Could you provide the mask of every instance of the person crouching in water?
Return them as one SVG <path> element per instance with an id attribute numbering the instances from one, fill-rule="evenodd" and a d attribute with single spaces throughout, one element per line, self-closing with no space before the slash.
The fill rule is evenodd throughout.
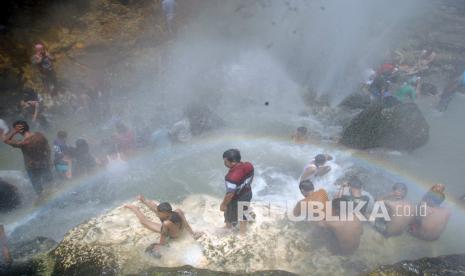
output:
<path id="1" fill-rule="evenodd" d="M 340 219 L 343 217 L 349 218 L 346 213 L 345 216 L 341 216 L 343 209 L 341 208 L 341 204 L 346 204 L 346 211 L 348 201 L 342 198 L 332 199 L 331 208 L 332 217 L 336 217 L 336 219 L 329 219 L 329 217 L 325 220 L 318 222 L 318 225 L 329 230 L 333 237 L 333 238 L 329 244 L 329 250 L 336 254 L 345 255 L 349 255 L 355 252 L 358 248 L 360 244 L 360 239 L 363 232 L 363 227 L 361 222 L 357 216 L 353 216 L 353 219 Z"/>
<path id="2" fill-rule="evenodd" d="M 439 238 L 445 229 L 450 218 L 451 213 L 449 209 L 440 206 L 445 201 L 444 187 L 441 183 L 433 186 L 425 195 L 419 205 L 416 219 L 410 226 L 409 233 L 418 238 L 424 240 L 433 241 L 439 239 Z"/>
<path id="3" fill-rule="evenodd" d="M 252 195 L 251 185 L 254 175 L 254 168 L 252 164 L 248 162 L 241 162 L 241 155 L 239 150 L 235 149 L 229 149 L 223 153 L 224 164 L 229 170 L 225 177 L 225 181 L 226 193 L 220 207 L 220 211 L 224 212 L 226 228 L 230 228 L 234 227 L 239 223 L 240 234 L 245 234 L 247 226 L 247 216 L 244 215 L 240 220 L 238 210 L 239 206 L 238 202 L 243 202 L 245 204 L 251 203 Z M 241 211 L 247 212 L 248 206 L 245 205 Z"/>
<path id="4" fill-rule="evenodd" d="M 381 197 L 376 200 L 383 202 L 387 208 L 390 217 L 390 221 L 387 221 L 383 218 L 376 218 L 374 226 L 375 226 L 375 229 L 386 237 L 389 237 L 401 235 L 408 227 L 413 221 L 415 217 L 414 214 L 415 206 L 410 202 L 405 199 L 407 194 L 408 190 L 407 186 L 403 183 L 395 183 L 392 188 L 392 193 Z"/>
<path id="5" fill-rule="evenodd" d="M 137 217 L 142 225 L 148 229 L 161 234 L 160 237 L 159 243 L 154 243 L 145 250 L 155 257 L 161 257 L 159 251 L 163 245 L 166 245 L 168 239 L 174 239 L 178 238 L 182 235 L 184 230 L 188 231 L 196 240 L 203 233 L 194 232 L 185 217 L 183 211 L 179 209 L 173 210 L 171 205 L 167 202 L 159 203 L 155 201 L 150 201 L 140 194 L 137 199 L 145 205 L 157 215 L 161 222 L 161 224 L 150 221 L 135 205 L 125 205 L 124 207 L 132 211 Z"/>
<path id="6" fill-rule="evenodd" d="M 328 193 L 323 189 L 319 189 L 318 191 L 314 191 L 315 189 L 313 183 L 309 180 L 305 180 L 299 183 L 299 188 L 302 194 L 305 198 L 299 201 L 294 208 L 293 213 L 295 217 L 299 217 L 302 212 L 302 208 L 306 208 L 303 210 L 308 210 L 307 204 L 314 202 L 318 202 L 322 204 L 323 209 L 322 210 L 324 215 L 326 203 L 329 201 Z"/>

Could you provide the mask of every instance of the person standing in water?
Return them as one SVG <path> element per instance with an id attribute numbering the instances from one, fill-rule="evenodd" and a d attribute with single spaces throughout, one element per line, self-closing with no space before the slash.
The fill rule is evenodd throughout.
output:
<path id="1" fill-rule="evenodd" d="M 225 183 L 226 193 L 220 207 L 220 211 L 224 212 L 226 228 L 236 227 L 239 221 L 240 234 L 245 234 L 247 227 L 247 217 L 245 216 L 239 219 L 239 202 L 250 203 L 252 196 L 252 191 L 251 186 L 254 175 L 254 168 L 252 164 L 248 162 L 241 162 L 241 155 L 239 150 L 235 149 L 229 149 L 223 153 L 223 158 L 224 164 L 229 170 L 225 177 Z M 249 206 L 243 206 L 243 211 L 247 211 Z"/>
<path id="2" fill-rule="evenodd" d="M 331 170 L 331 166 L 327 165 L 326 166 L 326 162 L 331 160 L 333 159 L 331 155 L 325 154 L 319 154 L 314 157 L 314 158 L 309 165 L 306 166 L 300 178 L 300 182 L 304 181 L 305 180 L 312 180 L 317 177 L 322 176 L 326 174 Z"/>
<path id="3" fill-rule="evenodd" d="M 407 186 L 403 183 L 395 183 L 392 189 L 392 193 L 381 197 L 376 200 L 384 203 L 388 210 L 390 221 L 387 221 L 383 218 L 376 218 L 374 226 L 375 226 L 375 229 L 386 237 L 389 237 L 401 235 L 408 227 L 413 221 L 415 217 L 414 214 L 415 206 L 409 201 L 405 200 L 408 190 Z"/>
<path id="4" fill-rule="evenodd" d="M 423 240 L 432 241 L 439 239 L 441 235 L 444 231 L 450 218 L 451 214 L 450 210 L 440 205 L 445 201 L 444 187 L 441 183 L 432 187 L 432 189 L 426 193 L 421 202 L 418 209 L 420 212 L 416 217 L 415 221 L 410 226 L 409 233 L 418 238 Z M 426 213 L 421 215 L 421 209 L 424 205 L 426 208 Z"/>
<path id="5" fill-rule="evenodd" d="M 51 170 L 51 150 L 47 139 L 41 132 L 29 132 L 29 125 L 24 121 L 17 121 L 13 123 L 13 129 L 6 137 L 4 141 L 7 144 L 13 147 L 21 149 L 23 156 L 26 169 L 32 185 L 35 191 L 39 196 L 42 195 L 44 187 L 45 186 L 52 182 L 53 178 Z M 18 133 L 23 136 L 24 140 L 18 141 L 13 139 Z"/>
<path id="6" fill-rule="evenodd" d="M 298 127 L 295 133 L 295 134 L 292 135 L 292 139 L 294 143 L 299 144 L 304 144 L 308 142 L 308 130 L 306 127 L 302 126 L 300 127 Z"/>
<path id="7" fill-rule="evenodd" d="M 125 205 L 124 207 L 132 211 L 137 217 L 142 225 L 148 229 L 161 234 L 160 237 L 159 243 L 155 243 L 148 247 L 147 251 L 156 257 L 161 257 L 159 251 L 163 245 L 166 245 L 168 239 L 175 239 L 180 237 L 185 229 L 196 239 L 200 237 L 202 233 L 193 231 L 186 219 L 183 211 L 179 209 L 173 210 L 171 205 L 167 202 L 157 203 L 159 202 L 147 200 L 144 196 L 140 195 L 136 198 L 142 203 L 146 205 L 150 210 L 154 212 L 160 220 L 162 224 L 153 222 L 146 217 L 135 205 Z"/>

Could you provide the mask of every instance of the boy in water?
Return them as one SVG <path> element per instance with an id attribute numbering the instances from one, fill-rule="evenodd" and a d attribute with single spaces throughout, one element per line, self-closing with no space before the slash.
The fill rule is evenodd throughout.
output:
<path id="1" fill-rule="evenodd" d="M 241 155 L 238 149 L 229 149 L 223 153 L 223 158 L 224 164 L 229 170 L 225 177 L 225 181 L 226 193 L 220 207 L 220 211 L 224 212 L 225 223 L 227 228 L 235 227 L 239 221 L 240 234 L 245 234 L 247 226 L 247 217 L 243 215 L 243 219 L 239 219 L 239 202 L 250 202 L 252 198 L 252 192 L 251 185 L 254 175 L 254 168 L 252 164 L 248 162 L 241 162 Z M 247 211 L 249 206 L 243 206 L 243 211 Z"/>
<path id="2" fill-rule="evenodd" d="M 168 202 L 159 203 L 155 201 L 150 201 L 140 194 L 137 199 L 144 204 L 157 215 L 161 222 L 161 224 L 150 221 L 137 207 L 129 204 L 124 206 L 133 212 L 137 217 L 142 225 L 153 231 L 161 234 L 160 237 L 159 243 L 154 243 L 146 250 L 156 257 L 161 257 L 159 251 L 161 247 L 166 244 L 168 238 L 174 239 L 179 238 L 182 234 L 184 229 L 186 230 L 196 239 L 200 237 L 202 233 L 194 232 L 186 219 L 182 210 L 177 209 L 173 212 L 172 207 Z"/>
<path id="3" fill-rule="evenodd" d="M 426 206 L 426 214 L 418 214 L 415 221 L 410 226 L 409 233 L 418 238 L 424 240 L 432 241 L 438 239 L 445 229 L 450 218 L 451 214 L 450 210 L 440 205 L 445 201 L 444 187 L 441 183 L 433 186 L 425 195 L 422 200 L 419 207 Z"/>
<path id="4" fill-rule="evenodd" d="M 312 180 L 317 177 L 322 176 L 326 174 L 331 170 L 331 166 L 327 165 L 326 166 L 326 162 L 331 160 L 333 159 L 331 155 L 325 154 L 319 154 L 314 157 L 314 158 L 309 165 L 306 166 L 300 178 L 300 181 L 309 180 L 307 179 Z"/>
<path id="5" fill-rule="evenodd" d="M 299 188 L 302 194 L 305 198 L 299 201 L 294 208 L 293 212 L 294 216 L 296 216 L 297 217 L 301 215 L 302 208 L 308 208 L 307 205 L 310 202 L 319 202 L 323 204 L 323 212 L 325 212 L 325 208 L 326 204 L 329 200 L 328 194 L 327 194 L 326 190 L 322 189 L 317 190 L 319 191 L 314 191 L 314 187 L 313 183 L 309 180 L 304 180 L 306 181 L 302 181 L 299 185 Z M 303 201 L 305 204 L 302 205 Z"/>
<path id="6" fill-rule="evenodd" d="M 407 186 L 403 183 L 395 183 L 392 188 L 393 192 L 387 195 L 381 197 L 376 200 L 384 203 L 388 210 L 390 221 L 387 221 L 382 218 L 377 218 L 375 221 L 375 229 L 386 237 L 397 236 L 402 234 L 404 230 L 408 228 L 408 225 L 412 223 L 415 217 L 414 210 L 415 212 L 415 206 L 411 203 L 409 201 L 405 200 L 408 190 Z"/>

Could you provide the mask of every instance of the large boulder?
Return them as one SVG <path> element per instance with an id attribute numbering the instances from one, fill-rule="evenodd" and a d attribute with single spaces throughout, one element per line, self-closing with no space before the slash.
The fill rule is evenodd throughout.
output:
<path id="1" fill-rule="evenodd" d="M 350 110 L 355 109 L 364 109 L 368 107 L 371 103 L 371 101 L 370 96 L 366 93 L 353 93 L 346 97 L 346 98 L 338 105 L 344 109 Z"/>
<path id="2" fill-rule="evenodd" d="M 422 146 L 429 140 L 429 126 L 420 110 L 414 103 L 404 103 L 390 107 L 380 104 L 374 104 L 364 110 L 353 119 L 349 125 L 343 132 L 341 143 L 352 148 L 363 149 L 367 149 L 381 147 L 398 150 L 412 150 Z"/>
<path id="3" fill-rule="evenodd" d="M 7 182 L 0 179 L 0 213 L 2 212 L 6 212 L 10 211 L 15 208 L 20 204 L 20 196 L 17 188 L 11 184 Z"/>
<path id="4" fill-rule="evenodd" d="M 412 261 L 402 261 L 392 265 L 381 266 L 377 269 L 368 274 L 369 276 L 386 275 L 456 275 L 465 275 L 465 254 L 458 254 L 456 255 L 451 255 L 428 258 L 424 258 Z"/>

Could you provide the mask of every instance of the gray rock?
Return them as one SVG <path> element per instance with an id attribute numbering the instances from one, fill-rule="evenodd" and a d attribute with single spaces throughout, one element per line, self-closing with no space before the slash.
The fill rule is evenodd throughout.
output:
<path id="1" fill-rule="evenodd" d="M 387 107 L 381 104 L 374 104 L 364 110 L 353 119 L 349 125 L 343 132 L 341 143 L 352 148 L 363 149 L 367 149 L 381 147 L 397 150 L 412 150 L 422 146 L 429 140 L 429 127 L 422 113 L 414 103 L 405 103 L 391 107 Z"/>
<path id="2" fill-rule="evenodd" d="M 367 275 L 373 276 L 380 275 L 386 276 L 393 275 L 465 275 L 465 254 L 458 254 L 456 255 L 450 255 L 431 258 L 424 258 L 412 261 L 402 261 L 393 265 L 381 266 Z"/>

